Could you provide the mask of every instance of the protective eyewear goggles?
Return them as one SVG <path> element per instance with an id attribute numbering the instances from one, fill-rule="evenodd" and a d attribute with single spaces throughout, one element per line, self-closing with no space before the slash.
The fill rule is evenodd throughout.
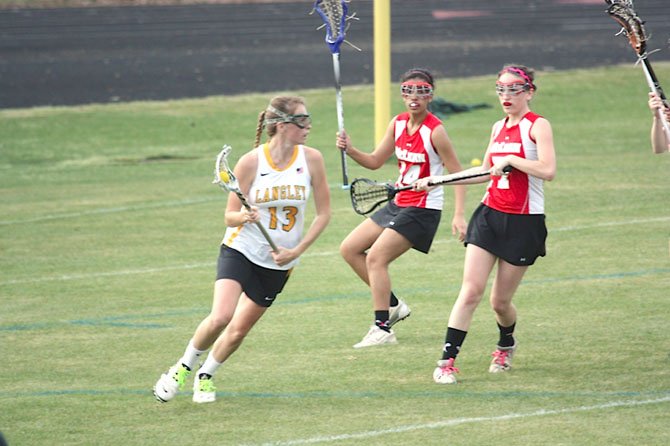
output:
<path id="1" fill-rule="evenodd" d="M 430 84 L 422 82 L 417 83 L 415 82 L 406 82 L 401 84 L 401 95 L 404 97 L 415 96 L 421 98 L 426 98 L 432 96 L 433 92 L 433 88 Z"/>
<path id="2" fill-rule="evenodd" d="M 312 122 L 310 114 L 297 114 L 295 115 L 288 115 L 286 121 L 284 121 L 295 125 L 301 129 L 303 129 L 311 125 Z"/>
<path id="3" fill-rule="evenodd" d="M 279 117 L 272 118 L 268 118 L 264 120 L 264 125 L 274 124 L 279 123 L 290 123 L 295 125 L 301 129 L 304 129 L 309 126 L 312 122 L 310 114 L 287 114 L 271 106 L 269 106 L 266 111 L 276 114 Z"/>
<path id="4" fill-rule="evenodd" d="M 496 82 L 496 93 L 500 96 L 506 95 L 513 96 L 517 96 L 524 92 L 531 90 L 531 86 L 526 82 L 514 82 L 508 83 Z"/>

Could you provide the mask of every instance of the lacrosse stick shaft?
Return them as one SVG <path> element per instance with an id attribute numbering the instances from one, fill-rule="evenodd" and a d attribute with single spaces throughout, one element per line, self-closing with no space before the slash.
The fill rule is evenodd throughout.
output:
<path id="1" fill-rule="evenodd" d="M 643 68 L 650 90 L 658 94 L 661 99 L 665 102 L 667 99 L 661 86 L 649 61 L 647 57 L 642 57 Z"/>
<path id="2" fill-rule="evenodd" d="M 653 70 L 650 63 L 646 57 L 641 57 L 642 62 L 642 66 L 650 91 L 655 93 L 662 99 L 663 103 L 667 105 L 667 99 Z M 662 109 L 658 109 L 656 112 L 662 124 L 666 136 L 670 141 L 670 125 L 666 119 Z"/>
<path id="3" fill-rule="evenodd" d="M 464 175 L 458 175 L 458 172 L 447 176 L 441 180 L 434 182 L 429 182 L 428 185 L 431 186 L 437 186 L 447 184 L 458 181 L 481 177 L 490 175 L 490 171 L 486 170 L 487 171 L 482 171 Z M 398 187 L 398 191 L 407 190 L 411 189 L 413 185 Z M 511 172 L 512 168 L 510 166 L 506 166 L 503 171 L 507 173 Z"/>
<path id="4" fill-rule="evenodd" d="M 449 177 L 430 185 L 442 185 L 462 180 L 481 177 L 490 175 L 490 173 L 487 169 L 486 171 L 478 172 L 466 175 L 457 176 L 455 173 L 453 177 Z"/>
<path id="5" fill-rule="evenodd" d="M 256 221 L 255 224 L 261 232 L 264 237 L 271 247 L 274 252 L 278 252 L 278 249 L 265 228 L 260 221 Z M 243 205 L 247 210 L 251 210 L 251 207 L 244 195 L 240 193 L 236 193 Z"/>
<path id="6" fill-rule="evenodd" d="M 341 132 L 344 130 L 344 123 L 343 104 L 341 88 L 340 71 L 339 52 L 332 53 L 336 95 L 336 104 L 338 127 L 338 131 Z M 348 188 L 348 173 L 346 155 L 345 151 L 341 151 L 341 163 L 343 179 L 343 188 Z"/>

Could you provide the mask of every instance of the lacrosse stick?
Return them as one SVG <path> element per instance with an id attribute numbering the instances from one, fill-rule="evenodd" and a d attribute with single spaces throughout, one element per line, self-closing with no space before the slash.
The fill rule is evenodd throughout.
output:
<path id="1" fill-rule="evenodd" d="M 414 186 L 410 185 L 396 187 L 389 183 L 381 183 L 365 178 L 355 178 L 351 184 L 350 191 L 352 206 L 355 212 L 361 215 L 369 214 L 382 204 L 392 199 L 398 192 L 411 189 Z M 436 182 L 429 182 L 429 186 L 433 186 L 442 185 L 458 181 L 490 175 L 490 171 L 486 170 L 467 174 L 457 173 L 446 176 L 442 179 Z M 502 170 L 507 173 L 511 172 L 511 166 L 507 166 Z"/>
<path id="2" fill-rule="evenodd" d="M 646 80 L 651 92 L 656 93 L 661 99 L 666 108 L 670 108 L 670 105 L 647 57 L 646 44 L 648 38 L 643 22 L 636 13 L 632 0 L 605 0 L 609 6 L 606 11 L 622 28 L 619 34 L 625 35 L 628 39 L 631 46 L 638 57 L 638 61 L 641 61 Z M 666 120 L 662 109 L 658 109 L 657 113 L 660 119 L 667 137 L 670 141 L 670 125 Z"/>
<path id="3" fill-rule="evenodd" d="M 343 103 L 342 98 L 340 75 L 340 46 L 345 40 L 347 13 L 348 9 L 346 0 L 316 0 L 313 7 L 318 13 L 324 22 L 326 29 L 326 35 L 325 40 L 329 47 L 332 55 L 336 94 L 336 105 L 337 111 L 338 131 L 342 132 L 344 128 Z M 343 189 L 348 188 L 348 171 L 345 151 L 341 151 L 341 163 L 343 179 Z"/>
<path id="4" fill-rule="evenodd" d="M 224 189 L 237 195 L 243 205 L 247 210 L 251 210 L 251 206 L 239 187 L 238 181 L 229 166 L 227 160 L 227 158 L 232 149 L 230 145 L 224 145 L 222 150 L 218 155 L 216 161 L 213 184 L 217 184 Z M 277 247 L 273 241 L 265 228 L 260 221 L 254 222 L 274 252 L 278 252 Z"/>

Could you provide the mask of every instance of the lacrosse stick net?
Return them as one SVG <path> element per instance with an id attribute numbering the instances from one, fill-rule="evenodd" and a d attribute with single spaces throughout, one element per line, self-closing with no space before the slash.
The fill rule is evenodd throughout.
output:
<path id="1" fill-rule="evenodd" d="M 350 195 L 352 206 L 355 212 L 361 215 L 365 215 L 373 211 L 382 204 L 392 199 L 398 191 L 395 187 L 388 183 L 381 183 L 365 178 L 357 178 L 351 183 L 350 190 Z"/>
<path id="2" fill-rule="evenodd" d="M 316 0 L 313 7 L 315 11 L 319 14 L 323 21 L 326 28 L 326 35 L 325 40 L 329 47 L 332 53 L 339 53 L 341 44 L 345 40 L 346 26 L 348 7 L 346 1 L 342 0 Z"/>

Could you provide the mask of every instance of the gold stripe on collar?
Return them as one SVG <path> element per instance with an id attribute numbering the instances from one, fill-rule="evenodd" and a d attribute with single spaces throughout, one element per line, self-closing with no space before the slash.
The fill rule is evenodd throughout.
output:
<path id="1" fill-rule="evenodd" d="M 270 154 L 269 143 L 264 143 L 264 153 L 266 160 L 271 167 L 277 171 L 284 171 L 291 167 L 296 160 L 299 152 L 296 144 L 293 149 L 293 153 L 289 162 L 284 168 L 280 168 L 276 166 Z"/>

